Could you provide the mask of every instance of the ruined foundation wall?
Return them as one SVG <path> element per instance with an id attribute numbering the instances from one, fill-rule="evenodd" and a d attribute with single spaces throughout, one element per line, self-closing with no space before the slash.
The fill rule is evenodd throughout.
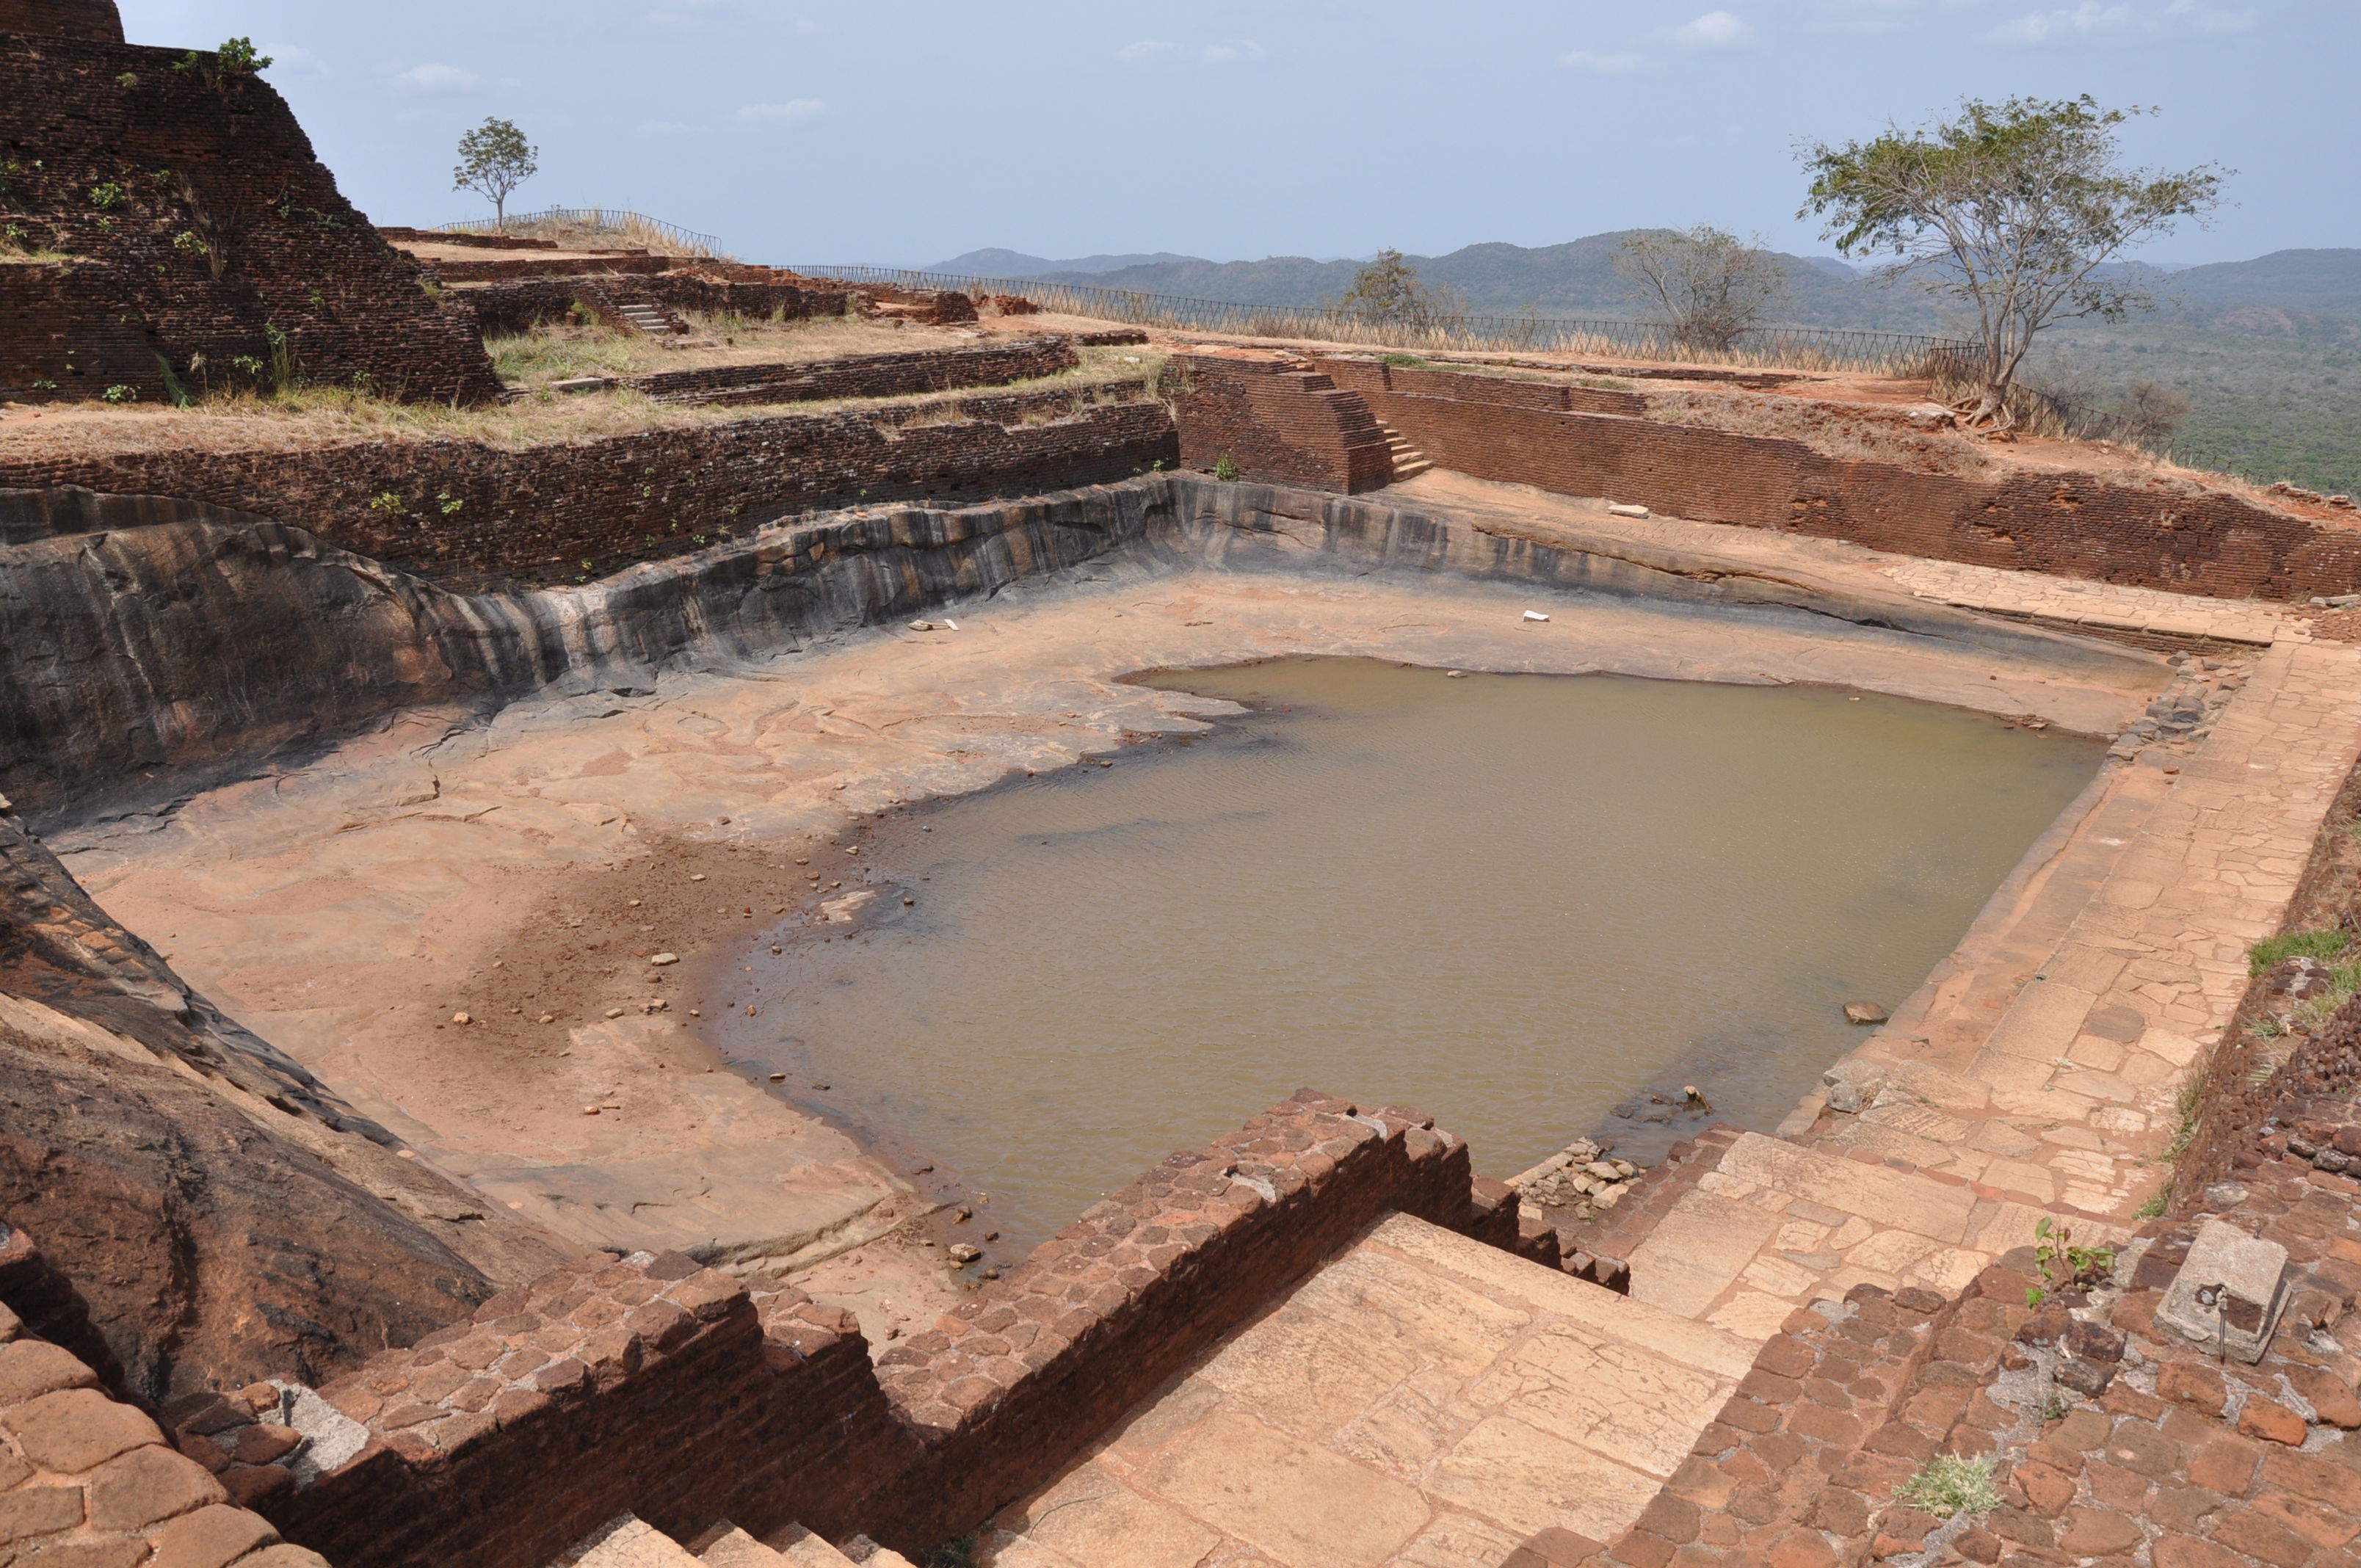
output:
<path id="1" fill-rule="evenodd" d="M 574 315 L 577 303 L 603 319 L 618 302 L 643 300 L 674 309 L 715 313 L 731 312 L 758 319 L 801 320 L 846 314 L 849 293 L 814 281 L 746 281 L 666 271 L 651 277 L 603 278 L 576 276 L 502 282 L 451 290 L 448 299 L 473 311 L 480 332 L 487 336 L 524 333 L 542 323 L 563 323 Z"/>
<path id="2" fill-rule="evenodd" d="M 1837 538 L 1898 554 L 2217 597 L 2297 600 L 2361 589 L 2361 529 L 2318 522 L 2161 477 L 2138 484 L 2112 483 L 2092 474 L 2020 471 L 2000 479 L 1972 478 L 1822 455 L 1801 443 L 1549 406 L 1551 392 L 1586 392 L 1482 376 L 1334 358 L 1318 363 L 1337 383 L 1353 388 L 1436 465 L 1477 477 L 1642 504 L 1675 516 Z"/>

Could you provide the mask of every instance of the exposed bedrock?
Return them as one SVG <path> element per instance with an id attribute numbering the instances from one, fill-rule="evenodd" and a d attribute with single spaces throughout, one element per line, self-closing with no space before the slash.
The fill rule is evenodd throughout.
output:
<path id="1" fill-rule="evenodd" d="M 385 1132 L 356 1115 L 304 1069 L 195 996 L 148 944 L 112 923 L 18 820 L 0 811 L 0 1217 L 35 1232 L 119 1368 L 125 1391 L 154 1403 L 193 1389 L 332 1371 L 435 1328 L 499 1288 L 562 1259 L 570 1250 L 511 1221 L 401 1153 Z"/>
<path id="2" fill-rule="evenodd" d="M 0 492 L 0 789 L 41 818 L 92 814 L 110 796 L 174 796 L 260 757 L 400 707 L 458 698 L 492 701 L 544 687 L 581 690 L 642 685 L 662 672 L 774 656 L 829 636 L 1096 560 L 1148 573 L 1191 567 L 1431 573 L 1723 607 L 1755 606 L 2008 651 L 2030 647 L 2066 665 L 2118 663 L 2129 654 L 1929 603 L 1773 576 L 1754 565 L 1558 527 L 1524 532 L 1496 518 L 1468 521 L 1310 492 L 1182 477 L 1154 477 L 1023 501 L 945 510 L 887 508 L 778 526 L 701 553 L 642 565 L 583 587 L 469 595 L 446 590 L 326 543 L 295 525 L 194 503 L 63 490 Z"/>

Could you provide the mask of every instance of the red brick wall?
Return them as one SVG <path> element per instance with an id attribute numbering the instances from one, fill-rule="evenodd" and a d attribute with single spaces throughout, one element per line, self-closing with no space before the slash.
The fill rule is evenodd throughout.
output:
<path id="1" fill-rule="evenodd" d="M 962 400 L 970 422 L 895 426 L 909 411 L 766 417 L 507 451 L 468 441 L 354 441 L 301 450 L 163 450 L 0 465 L 0 488 L 79 486 L 111 494 L 182 497 L 294 523 L 337 545 L 442 583 L 570 580 L 675 553 L 793 512 L 865 501 L 963 499 L 1041 492 L 1122 478 L 1178 459 L 1171 418 L 1151 400 L 1096 405 L 1050 424 L 1005 426 L 1038 405 L 1060 410 L 1090 391 L 1082 388 L 1033 396 Z M 402 503 L 398 514 L 371 506 L 383 494 Z"/>
<path id="2" fill-rule="evenodd" d="M 78 258 L 70 268 L 0 266 L 0 401 L 90 398 L 120 385 L 152 401 L 167 395 L 159 356 L 195 390 L 250 378 L 232 367 L 239 356 L 269 363 L 268 327 L 284 332 L 302 376 L 342 384 L 360 376 L 393 396 L 482 400 L 500 389 L 467 313 L 429 298 L 415 264 L 390 248 L 341 195 L 284 102 L 266 82 L 174 70 L 183 52 L 93 39 L 0 35 L 0 162 L 16 165 L 0 193 L 0 223 L 22 224 L 34 244 Z"/>
<path id="3" fill-rule="evenodd" d="M 969 347 L 861 356 L 814 363 L 730 366 L 629 377 L 622 382 L 656 400 L 785 402 L 844 398 L 889 397 L 1002 384 L 1049 376 L 1077 367 L 1082 363 L 1070 340 L 1055 335 Z"/>
<path id="4" fill-rule="evenodd" d="M 686 273 L 667 273 L 627 280 L 577 278 L 534 280 L 455 289 L 448 298 L 472 310 L 484 334 L 522 333 L 541 323 L 563 323 L 580 301 L 603 317 L 617 301 L 642 299 L 677 310 L 732 312 L 751 317 L 795 320 L 843 315 L 848 295 L 840 291 L 793 282 L 717 280 Z"/>
<path id="5" fill-rule="evenodd" d="M 2181 493 L 2185 487 L 2160 478 L 2146 485 L 2107 484 L 2091 474 L 2024 471 L 1995 480 L 1908 471 L 1884 463 L 1827 456 L 1800 443 L 1640 420 L 1515 405 L 1517 383 L 1492 378 L 1395 368 L 1366 361 L 1325 361 L 1323 367 L 1357 386 L 1374 409 L 1440 466 L 1481 477 L 1645 505 L 1676 516 L 1839 538 L 1894 553 L 2218 597 L 2292 599 L 2361 591 L 2361 531 L 2273 511 L 2224 492 Z"/>
<path id="6" fill-rule="evenodd" d="M 0 0 L 0 34 L 19 33 L 71 37 L 120 43 L 125 39 L 124 30 L 115 0 Z"/>
<path id="7" fill-rule="evenodd" d="M 1183 464 L 1209 470 L 1224 456 L 1235 462 L 1243 478 L 1350 493 L 1379 488 L 1392 481 L 1390 449 L 1367 402 L 1357 392 L 1340 389 L 1330 378 L 1281 361 L 1180 354 L 1167 362 L 1164 385 L 1172 396 Z"/>
<path id="8" fill-rule="evenodd" d="M 1290 1283 L 1391 1210 L 1465 1229 L 1471 1215 L 1466 1147 L 1411 1112 L 1368 1111 L 1306 1091 L 1206 1149 L 1180 1153 L 1096 1206 L 1005 1278 L 984 1284 L 935 1330 L 901 1343 L 873 1367 L 853 1321 L 789 1289 L 757 1288 L 675 1256 L 556 1275 L 490 1299 L 473 1317 L 322 1388 L 322 1396 L 370 1431 L 366 1451 L 307 1489 L 265 1506 L 281 1530 L 346 1568 L 539 1568 L 570 1542 L 625 1508 L 684 1539 L 725 1516 L 760 1534 L 796 1519 L 835 1540 L 860 1530 L 914 1554 L 968 1529 L 1053 1474 L 1119 1415 Z"/>

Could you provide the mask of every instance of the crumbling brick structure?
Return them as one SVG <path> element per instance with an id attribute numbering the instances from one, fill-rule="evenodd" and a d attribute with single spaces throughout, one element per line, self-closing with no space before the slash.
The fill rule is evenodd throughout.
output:
<path id="1" fill-rule="evenodd" d="M 748 1284 L 673 1255 L 561 1272 L 490 1299 L 473 1317 L 321 1388 L 321 1396 L 366 1430 L 367 1444 L 309 1487 L 262 1505 L 280 1529 L 345 1568 L 535 1568 L 623 1508 L 682 1540 L 725 1517 L 759 1534 L 796 1520 L 829 1537 L 862 1531 L 910 1552 L 929 1548 L 1045 1480 L 1115 1420 L 1294 1279 L 1391 1211 L 1464 1231 L 1477 1221 L 1466 1145 L 1411 1111 L 1367 1109 L 1307 1090 L 1203 1149 L 1180 1152 L 1090 1210 L 1009 1275 L 977 1290 L 935 1328 L 896 1345 L 874 1365 L 852 1319 L 789 1288 Z"/>
<path id="2" fill-rule="evenodd" d="M 0 34 L 17 33 L 71 38 L 117 43 L 125 42 L 125 34 L 115 0 L 0 0 Z"/>
<path id="3" fill-rule="evenodd" d="M 170 399 L 175 390 L 275 383 L 291 378 L 369 387 L 400 398 L 483 401 L 500 390 L 467 313 L 434 298 L 416 265 L 389 247 L 341 195 L 283 100 L 264 82 L 212 55 L 127 45 L 105 0 L 6 0 L 0 12 L 0 400 Z"/>
<path id="4" fill-rule="evenodd" d="M 1258 355 L 1202 353 L 1176 356 L 1167 363 L 1164 380 L 1180 428 L 1182 463 L 1208 470 L 1227 457 L 1244 478 L 1351 493 L 1380 488 L 1393 481 L 1392 460 L 1388 439 L 1364 398 L 1296 361 Z"/>
<path id="5" fill-rule="evenodd" d="M 2018 470 L 1991 478 L 1916 470 L 1892 463 L 1827 455 L 1800 442 L 1633 418 L 1612 392 L 1338 356 L 1315 362 L 1324 378 L 1358 393 L 1374 411 L 1444 469 L 1569 494 L 1641 503 L 1676 516 L 1841 539 L 1899 554 L 2208 596 L 2300 600 L 2361 590 L 2361 528 L 2311 520 L 2163 476 L 2108 477 L 2088 473 Z M 1284 439 L 1290 427 L 1253 404 L 1232 399 L 1222 417 L 1259 419 L 1259 434 L 1217 425 L 1192 435 L 1182 403 L 1184 455 L 1218 438 L 1241 445 Z"/>

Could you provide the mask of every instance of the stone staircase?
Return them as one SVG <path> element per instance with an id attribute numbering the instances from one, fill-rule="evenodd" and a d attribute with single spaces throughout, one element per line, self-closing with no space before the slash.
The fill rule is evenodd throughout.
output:
<path id="1" fill-rule="evenodd" d="M 1379 421 L 1379 426 L 1390 448 L 1393 481 L 1399 483 L 1430 471 L 1435 465 L 1391 424 Z"/>
<path id="2" fill-rule="evenodd" d="M 660 304 L 642 301 L 620 303 L 618 308 L 631 324 L 651 338 L 663 340 L 688 334 L 688 324 Z"/>
<path id="3" fill-rule="evenodd" d="M 792 1524 L 763 1541 L 726 1520 L 714 1525 L 686 1547 L 628 1512 L 614 1519 L 562 1555 L 551 1568 L 913 1568 L 905 1556 L 857 1536 L 840 1550 L 803 1527 Z"/>

